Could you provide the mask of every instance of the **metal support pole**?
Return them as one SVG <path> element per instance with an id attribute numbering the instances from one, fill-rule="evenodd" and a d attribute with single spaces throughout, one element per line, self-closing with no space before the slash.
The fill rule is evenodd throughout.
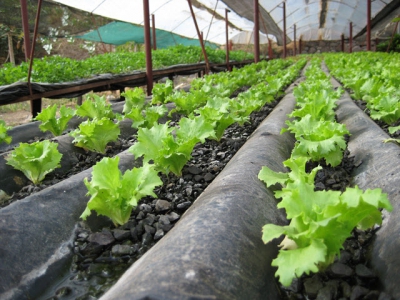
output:
<path id="1" fill-rule="evenodd" d="M 342 34 L 341 37 L 341 51 L 344 52 L 344 34 Z"/>
<path id="2" fill-rule="evenodd" d="M 349 53 L 352 53 L 352 46 L 353 38 L 352 31 L 353 23 L 351 22 L 350 21 L 349 37 Z"/>
<path id="3" fill-rule="evenodd" d="M 294 24 L 294 55 L 295 57 L 297 53 L 295 52 L 297 52 L 296 45 L 296 24 Z"/>
<path id="4" fill-rule="evenodd" d="M 229 40 L 228 23 L 228 13 L 231 11 L 226 8 L 225 11 L 225 20 L 226 38 L 226 63 L 227 71 L 230 71 L 229 56 Z"/>
<path id="5" fill-rule="evenodd" d="M 150 25 L 149 4 L 149 0 L 143 0 L 144 18 L 144 40 L 145 44 L 146 62 L 146 72 L 147 90 L 147 94 L 149 97 L 152 93 L 153 83 L 152 62 L 151 44 L 150 33 Z"/>
<path id="6" fill-rule="evenodd" d="M 299 54 L 303 53 L 302 52 L 302 38 L 300 35 L 299 44 Z"/>
<path id="7" fill-rule="evenodd" d="M 272 44 L 271 39 L 268 38 L 268 57 L 269 59 L 273 59 L 273 57 Z"/>
<path id="8" fill-rule="evenodd" d="M 31 76 L 35 47 L 37 35 L 41 9 L 42 4 L 42 0 L 39 0 L 38 3 L 37 12 L 35 22 L 34 34 L 32 44 L 30 55 L 28 75 L 28 87 L 31 95 L 33 94 L 32 90 L 31 81 Z M 31 100 L 30 103 L 32 118 L 35 118 L 40 112 L 41 110 L 42 100 L 41 98 L 36 100 Z"/>
<path id="9" fill-rule="evenodd" d="M 22 21 L 24 36 L 25 59 L 27 61 L 29 60 L 29 56 L 31 51 L 30 44 L 30 35 L 28 19 L 27 7 L 27 3 L 26 0 L 20 0 L 21 8 Z"/>
<path id="10" fill-rule="evenodd" d="M 208 74 L 210 69 L 208 58 L 204 45 L 204 42 L 197 24 L 196 18 L 194 13 L 192 5 L 191 0 L 187 0 L 188 2 L 192 17 L 194 22 L 198 37 L 200 41 L 201 46 L 203 55 L 205 60 L 206 66 L 205 73 Z"/>
<path id="11" fill-rule="evenodd" d="M 254 0 L 254 59 L 255 63 L 259 62 L 260 58 L 260 52 L 259 33 L 259 2 L 258 0 Z"/>
<path id="12" fill-rule="evenodd" d="M 286 41 L 286 4 L 287 3 L 283 2 L 283 58 L 286 58 L 287 54 Z"/>
<path id="13" fill-rule="evenodd" d="M 371 0 L 367 0 L 367 38 L 366 36 L 367 40 L 366 42 L 367 46 L 367 51 L 371 51 Z"/>
<path id="14" fill-rule="evenodd" d="M 151 15 L 152 19 L 152 36 L 153 46 L 153 50 L 156 50 L 157 49 L 156 42 L 156 33 L 155 22 L 155 18 L 154 14 Z"/>

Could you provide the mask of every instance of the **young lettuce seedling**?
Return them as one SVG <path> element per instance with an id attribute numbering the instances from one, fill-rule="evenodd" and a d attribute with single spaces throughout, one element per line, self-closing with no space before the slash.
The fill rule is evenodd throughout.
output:
<path id="1" fill-rule="evenodd" d="M 44 132 L 49 131 L 55 136 L 60 136 L 66 128 L 70 119 L 75 115 L 75 110 L 69 108 L 64 105 L 61 106 L 59 112 L 60 116 L 58 119 L 56 115 L 57 113 L 57 105 L 55 104 L 46 108 L 40 113 L 36 116 L 35 120 L 41 121 L 41 124 L 39 126 L 40 130 Z"/>
<path id="2" fill-rule="evenodd" d="M 45 175 L 60 167 L 60 163 L 62 155 L 57 149 L 58 144 L 47 140 L 35 142 L 30 144 L 26 143 L 22 143 L 10 153 L 10 155 L 6 157 L 7 163 L 17 169 L 23 172 L 28 179 L 32 181 L 35 185 L 39 183 L 44 179 Z"/>
<path id="3" fill-rule="evenodd" d="M 144 163 L 142 167 L 129 170 L 122 174 L 118 167 L 119 157 L 117 156 L 113 158 L 104 158 L 93 167 L 92 178 L 90 182 L 86 177 L 84 182 L 88 190 L 88 193 L 91 197 L 84 212 L 82 213 L 81 218 L 85 220 L 91 214 L 91 210 L 96 211 L 98 215 L 103 215 L 109 217 L 115 225 L 122 225 L 128 222 L 132 209 L 136 207 L 141 198 L 148 196 L 157 197 L 153 191 L 155 187 L 162 185 L 162 182 L 152 164 Z"/>
<path id="4" fill-rule="evenodd" d="M 8 144 L 10 144 L 12 140 L 12 137 L 7 134 L 7 130 L 11 129 L 11 127 L 7 126 L 4 120 L 0 120 L 0 144 L 4 142 Z"/>

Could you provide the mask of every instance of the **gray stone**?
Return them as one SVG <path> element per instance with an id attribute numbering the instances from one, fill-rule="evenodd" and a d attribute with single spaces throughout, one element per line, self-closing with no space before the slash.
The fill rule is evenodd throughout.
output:
<path id="1" fill-rule="evenodd" d="M 161 215 L 159 218 L 159 223 L 162 225 L 170 224 L 170 222 L 169 217 L 165 215 Z"/>
<path id="2" fill-rule="evenodd" d="M 355 269 L 356 275 L 363 278 L 375 278 L 376 276 L 371 269 L 367 268 L 366 266 L 362 264 L 358 264 Z"/>
<path id="3" fill-rule="evenodd" d="M 114 255 L 119 256 L 126 255 L 130 255 L 132 252 L 132 247 L 128 245 L 121 245 L 117 244 L 112 247 L 111 252 Z"/>
<path id="4" fill-rule="evenodd" d="M 164 231 L 162 229 L 158 229 L 154 235 L 154 240 L 158 240 L 162 238 L 164 235 Z"/>
<path id="5" fill-rule="evenodd" d="M 171 209 L 171 203 L 169 201 L 158 199 L 155 204 L 155 208 L 156 212 L 161 212 L 166 211 Z"/>
<path id="6" fill-rule="evenodd" d="M 121 241 L 119 240 L 124 240 L 130 237 L 131 233 L 130 234 L 130 230 L 126 230 L 114 229 L 113 231 L 113 235 L 116 240 Z"/>
<path id="7" fill-rule="evenodd" d="M 319 290 L 316 299 L 319 300 L 330 300 L 334 299 L 335 291 L 333 286 L 326 286 Z"/>
<path id="8" fill-rule="evenodd" d="M 179 219 L 180 217 L 180 215 L 174 212 L 172 212 L 167 215 L 169 219 L 170 222 L 173 222 Z"/>
<path id="9" fill-rule="evenodd" d="M 363 295 L 364 296 L 370 291 L 366 288 L 358 285 L 353 288 L 350 298 L 350 300 L 356 300 L 363 299 Z"/>
<path id="10" fill-rule="evenodd" d="M 202 171 L 201 169 L 195 166 L 191 166 L 188 168 L 188 172 L 192 174 L 193 175 L 197 175 L 201 173 Z"/>
<path id="11" fill-rule="evenodd" d="M 307 294 L 314 298 L 317 296 L 319 290 L 323 288 L 323 284 L 319 276 L 317 275 L 315 275 L 310 278 L 307 278 L 304 282 L 304 287 Z"/>
<path id="12" fill-rule="evenodd" d="M 91 243 L 93 243 L 102 246 L 107 246 L 113 243 L 115 240 L 111 232 L 109 231 L 104 231 L 100 232 L 93 233 L 88 237 L 88 241 Z"/>
<path id="13" fill-rule="evenodd" d="M 186 202 L 179 203 L 177 206 L 178 209 L 185 209 L 191 206 L 191 202 L 189 201 L 184 201 Z"/>
<path id="14" fill-rule="evenodd" d="M 155 228 L 151 226 L 146 224 L 145 226 L 144 224 L 144 229 L 146 233 L 154 234 L 156 231 L 156 229 Z"/>
<path id="15" fill-rule="evenodd" d="M 152 225 L 154 223 L 155 219 L 155 215 L 151 214 L 148 214 L 144 220 L 143 219 L 144 224 L 148 225 Z"/>
<path id="16" fill-rule="evenodd" d="M 353 270 L 348 266 L 341 263 L 335 263 L 331 265 L 329 269 L 330 269 L 331 274 L 336 278 L 340 278 L 347 277 L 351 276 L 353 274 Z"/>
<path id="17" fill-rule="evenodd" d="M 206 173 L 204 177 L 204 179 L 207 183 L 208 182 L 212 181 L 215 177 L 215 175 L 211 173 Z"/>

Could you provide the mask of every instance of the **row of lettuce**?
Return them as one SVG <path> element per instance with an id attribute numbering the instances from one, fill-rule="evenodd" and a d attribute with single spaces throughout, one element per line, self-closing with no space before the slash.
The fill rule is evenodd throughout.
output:
<path id="1" fill-rule="evenodd" d="M 389 126 L 388 130 L 391 135 L 400 129 L 399 123 L 400 117 L 400 77 L 397 75 L 400 68 L 400 53 L 389 53 L 359 52 L 351 55 L 347 54 L 333 54 L 326 56 L 325 61 L 330 71 L 344 86 L 352 91 L 351 96 L 356 100 L 364 100 L 370 116 L 374 120 L 380 120 Z"/>
<path id="2" fill-rule="evenodd" d="M 83 60 L 77 60 L 59 56 L 47 56 L 40 59 L 34 59 L 31 77 L 31 82 L 56 83 L 80 80 L 80 79 L 89 78 L 95 75 L 108 73 L 115 74 L 122 74 L 131 73 L 138 70 L 144 70 L 146 66 L 145 56 L 144 52 L 113 52 L 94 56 Z M 186 64 L 197 63 L 204 60 L 200 46 L 186 46 L 178 45 L 172 47 L 152 51 L 152 58 L 153 68 L 157 69 L 179 64 Z M 4 64 L 0 69 L 0 86 L 12 84 L 19 81 L 27 82 L 29 63 L 25 62 L 17 66 L 10 63 Z M 213 49 L 207 46 L 206 50 L 208 58 L 211 63 L 225 63 L 225 51 L 220 49 Z M 238 62 L 249 59 L 253 59 L 253 55 L 243 51 L 232 51 L 230 54 L 230 59 Z"/>
<path id="3" fill-rule="evenodd" d="M 290 224 L 283 226 L 272 224 L 266 224 L 263 228 L 262 240 L 267 243 L 284 235 L 277 258 L 272 261 L 272 265 L 278 267 L 276 274 L 283 286 L 289 286 L 293 279 L 302 275 L 323 270 L 333 262 L 335 257 L 339 254 L 345 239 L 351 236 L 353 228 L 367 229 L 382 222 L 380 209 L 384 208 L 390 211 L 392 207 L 385 194 L 379 188 L 371 190 L 362 191 L 357 186 L 348 188 L 344 191 L 325 190 L 321 191 L 315 189 L 314 179 L 321 166 L 315 167 L 311 171 L 307 170 L 307 163 L 325 161 L 327 165 L 336 166 L 341 163 L 346 145 L 345 136 L 350 134 L 345 125 L 335 122 L 335 113 L 336 101 L 341 97 L 342 89 L 335 90 L 330 83 L 330 78 L 320 69 L 321 59 L 314 59 L 306 71 L 307 79 L 294 89 L 294 94 L 297 103 L 294 111 L 288 115 L 291 119 L 286 122 L 287 126 L 281 132 L 290 131 L 296 139 L 295 146 L 289 159 L 283 162 L 284 166 L 291 170 L 287 173 L 276 172 L 264 166 L 259 174 L 259 179 L 265 182 L 268 187 L 279 183 L 283 188 L 274 192 L 277 199 L 281 199 L 277 207 L 285 209 Z"/>
<path id="4" fill-rule="evenodd" d="M 59 110 L 60 117 L 56 117 L 56 106 L 51 106 L 36 117 L 41 121 L 40 129 L 52 131 L 55 136 L 63 132 L 68 121 L 74 114 L 87 118 L 77 129 L 69 133 L 73 138 L 74 145 L 95 152 L 104 153 L 108 144 L 117 139 L 120 133 L 119 122 L 126 117 L 132 119 L 132 126 L 137 129 L 136 142 L 129 150 L 138 158 L 143 157 L 143 166 L 127 171 L 122 175 L 118 168 L 118 156 L 111 158 L 106 157 L 94 166 L 91 181 L 84 180 L 91 197 L 82 218 L 86 218 L 93 209 L 99 214 L 107 216 L 116 224 L 123 224 L 127 222 L 133 209 L 141 198 L 147 195 L 154 196 L 153 189 L 161 183 L 158 173 L 180 175 L 184 166 L 190 158 L 195 145 L 208 139 L 220 140 L 226 128 L 235 123 L 243 124 L 248 121 L 251 112 L 274 100 L 281 93 L 283 88 L 293 81 L 307 60 L 302 59 L 298 61 L 288 60 L 277 60 L 250 65 L 230 72 L 214 74 L 193 81 L 189 93 L 182 90 L 174 90 L 171 81 L 154 85 L 152 101 L 148 102 L 142 89 L 127 90 L 124 95 L 126 99 L 122 114 L 115 114 L 102 98 L 96 96 L 94 101 L 86 101 L 74 111 L 65 107 Z M 47 140 L 30 144 L 22 143 L 7 156 L 7 163 L 20 170 L 34 183 L 38 183 L 50 172 L 59 166 L 62 154 L 58 153 L 56 143 Z M 175 106 L 168 114 L 178 113 L 182 116 L 177 123 L 158 123 L 159 118 L 167 114 L 167 105 L 170 101 Z M 251 87 L 246 91 L 238 94 L 236 98 L 230 98 L 231 94 L 243 87 Z"/>

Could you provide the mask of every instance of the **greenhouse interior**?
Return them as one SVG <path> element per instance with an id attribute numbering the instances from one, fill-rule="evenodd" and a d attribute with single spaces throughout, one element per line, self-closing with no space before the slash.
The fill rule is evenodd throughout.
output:
<path id="1" fill-rule="evenodd" d="M 1 0 L 0 18 L 0 299 L 78 300 L 145 299 L 243 299 L 400 300 L 398 277 L 400 270 L 400 131 L 400 0 L 142 0 Z"/>

